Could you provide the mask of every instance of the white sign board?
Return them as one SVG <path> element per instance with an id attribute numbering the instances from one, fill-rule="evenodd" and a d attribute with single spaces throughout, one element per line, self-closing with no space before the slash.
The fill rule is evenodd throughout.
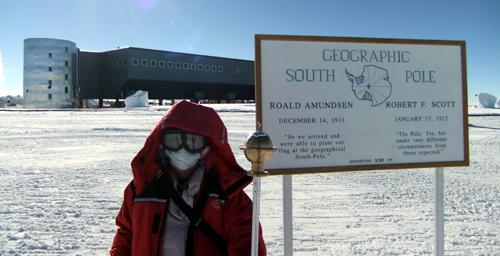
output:
<path id="1" fill-rule="evenodd" d="M 256 35 L 256 94 L 257 120 L 278 149 L 265 167 L 272 174 L 285 174 L 319 172 L 428 167 L 459 166 L 468 165 L 467 99 L 466 90 L 465 41 L 408 40 L 294 36 Z"/>

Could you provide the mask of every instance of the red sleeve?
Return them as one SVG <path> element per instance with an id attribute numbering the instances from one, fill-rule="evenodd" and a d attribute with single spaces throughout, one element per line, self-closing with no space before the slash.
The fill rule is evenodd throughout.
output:
<path id="1" fill-rule="evenodd" d="M 236 256 L 251 255 L 252 223 L 252 202 L 248 196 L 246 195 L 244 191 L 241 191 L 229 200 L 229 207 L 228 212 L 225 213 L 226 218 L 225 228 L 226 240 L 228 243 L 228 256 Z M 263 256 L 267 255 L 265 243 L 262 234 L 262 228 L 259 223 L 259 256 Z"/>
<path id="2" fill-rule="evenodd" d="M 124 199 L 120 210 L 116 218 L 116 223 L 118 227 L 114 237 L 113 243 L 110 251 L 110 255 L 114 256 L 131 255 L 132 229 L 132 223 L 131 219 L 133 200 L 133 188 L 132 190 L 133 183 L 130 183 L 125 190 L 124 195 Z"/>

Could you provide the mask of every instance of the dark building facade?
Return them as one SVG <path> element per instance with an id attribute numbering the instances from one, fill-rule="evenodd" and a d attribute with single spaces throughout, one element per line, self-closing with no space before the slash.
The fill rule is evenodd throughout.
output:
<path id="1" fill-rule="evenodd" d="M 254 99 L 254 61 L 189 54 L 129 47 L 103 52 L 98 52 L 79 51 L 77 63 L 78 69 L 76 88 L 78 99 L 123 99 L 139 90 L 147 91 L 150 99 L 166 99 L 249 100 Z"/>
<path id="2" fill-rule="evenodd" d="M 25 106 L 31 108 L 60 108 L 82 106 L 82 102 L 87 99 L 99 99 L 101 106 L 104 99 L 113 99 L 117 101 L 124 99 L 139 90 L 147 91 L 150 99 L 183 99 L 206 100 L 254 100 L 254 61 L 217 57 L 148 49 L 130 47 L 101 52 L 81 51 L 73 41 L 48 38 L 29 38 L 24 40 L 24 92 Z"/>

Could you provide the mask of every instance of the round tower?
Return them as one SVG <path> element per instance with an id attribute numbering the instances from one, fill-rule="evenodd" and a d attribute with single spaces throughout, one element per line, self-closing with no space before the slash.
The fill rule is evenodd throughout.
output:
<path id="1" fill-rule="evenodd" d="M 23 86 L 24 108 L 58 108 L 75 107 L 76 93 L 75 89 L 76 79 L 77 47 L 73 41 L 45 38 L 29 38 L 24 40 L 24 79 Z"/>

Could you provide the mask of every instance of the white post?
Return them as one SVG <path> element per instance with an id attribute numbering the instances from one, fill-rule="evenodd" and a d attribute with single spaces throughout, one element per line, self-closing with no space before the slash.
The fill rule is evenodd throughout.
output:
<path id="1" fill-rule="evenodd" d="M 253 179 L 253 203 L 252 226 L 252 240 L 251 255 L 254 256 L 258 256 L 259 238 L 259 222 L 260 202 L 261 180 L 261 176 L 254 176 Z"/>
<path id="2" fill-rule="evenodd" d="M 434 196 L 434 226 L 435 234 L 434 247 L 435 251 L 434 256 L 444 256 L 444 185 L 443 187 L 444 181 L 444 172 L 442 167 L 435 169 Z"/>
<path id="3" fill-rule="evenodd" d="M 293 215 L 292 192 L 292 175 L 283 175 L 283 212 L 284 234 L 284 256 L 293 256 Z"/>

